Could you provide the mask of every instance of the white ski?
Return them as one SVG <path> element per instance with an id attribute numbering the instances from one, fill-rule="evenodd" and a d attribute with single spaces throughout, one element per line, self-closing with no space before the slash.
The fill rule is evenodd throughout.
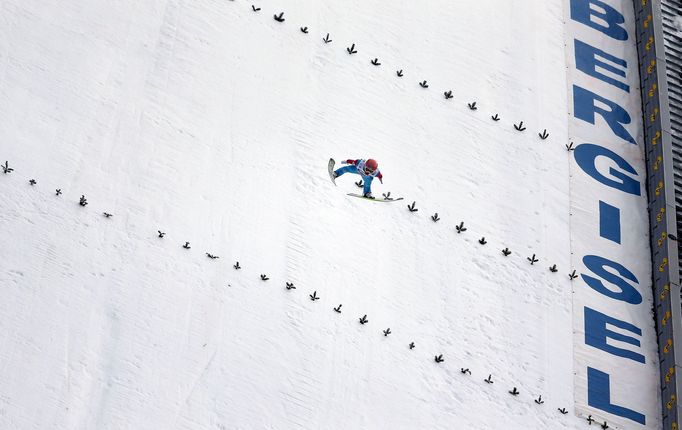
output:
<path id="1" fill-rule="evenodd" d="M 332 158 L 330 158 L 328 164 L 328 170 L 331 181 L 336 185 L 335 180 L 333 173 L 334 172 L 335 160 Z"/>
<path id="2" fill-rule="evenodd" d="M 389 199 L 383 198 L 369 198 L 364 196 L 360 194 L 348 193 L 347 195 L 360 198 L 371 201 L 380 202 L 393 202 L 403 200 L 403 198 L 402 197 L 396 198 L 387 198 Z"/>

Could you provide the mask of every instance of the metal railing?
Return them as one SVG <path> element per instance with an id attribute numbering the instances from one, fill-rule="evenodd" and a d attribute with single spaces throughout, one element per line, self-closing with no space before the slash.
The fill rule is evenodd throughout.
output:
<path id="1" fill-rule="evenodd" d="M 682 0 L 634 0 L 642 102 L 646 160 L 647 164 L 647 182 L 656 326 L 659 349 L 663 430 L 679 430 L 681 413 L 679 397 L 682 393 L 682 304 L 680 285 L 680 243 L 677 239 L 682 228 L 682 31 L 678 31 L 675 19 L 682 11 Z"/>

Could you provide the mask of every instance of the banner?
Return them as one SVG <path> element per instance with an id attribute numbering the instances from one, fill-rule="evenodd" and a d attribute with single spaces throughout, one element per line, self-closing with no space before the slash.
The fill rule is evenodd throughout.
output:
<path id="1" fill-rule="evenodd" d="M 646 177 L 633 0 L 565 0 L 565 7 L 568 98 L 569 102 L 570 188 L 572 262 L 578 276 L 573 282 L 573 303 L 575 398 L 575 412 L 586 418 L 590 416 L 600 424 L 606 421 L 610 428 L 633 429 L 658 429 L 661 424 L 658 360 L 653 314 L 651 263 L 648 233 Z"/>

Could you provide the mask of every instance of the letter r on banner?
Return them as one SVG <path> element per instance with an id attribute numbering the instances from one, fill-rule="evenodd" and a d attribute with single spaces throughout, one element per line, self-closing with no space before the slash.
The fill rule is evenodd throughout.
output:
<path id="1" fill-rule="evenodd" d="M 573 84 L 574 110 L 575 117 L 587 122 L 591 124 L 595 124 L 595 114 L 599 114 L 604 119 L 615 135 L 633 144 L 637 144 L 635 140 L 625 128 L 622 124 L 631 124 L 631 118 L 627 111 L 618 104 L 581 87 Z M 607 106 L 609 110 L 596 106 L 595 101 Z"/>

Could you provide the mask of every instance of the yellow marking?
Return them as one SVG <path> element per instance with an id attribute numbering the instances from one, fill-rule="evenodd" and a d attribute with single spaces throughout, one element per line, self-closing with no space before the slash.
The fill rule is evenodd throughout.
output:
<path id="1" fill-rule="evenodd" d="M 661 265 L 659 265 L 659 272 L 663 272 L 665 267 L 668 263 L 668 262 L 667 258 L 663 258 L 663 261 Z"/>
<path id="2" fill-rule="evenodd" d="M 651 60 L 651 61 L 648 67 L 647 68 L 647 73 L 650 74 L 652 73 L 654 69 L 656 64 L 656 60 Z"/>
<path id="3" fill-rule="evenodd" d="M 650 98 L 654 96 L 657 88 L 657 84 L 655 83 L 653 83 L 651 88 L 649 89 L 648 94 L 648 95 Z"/>

